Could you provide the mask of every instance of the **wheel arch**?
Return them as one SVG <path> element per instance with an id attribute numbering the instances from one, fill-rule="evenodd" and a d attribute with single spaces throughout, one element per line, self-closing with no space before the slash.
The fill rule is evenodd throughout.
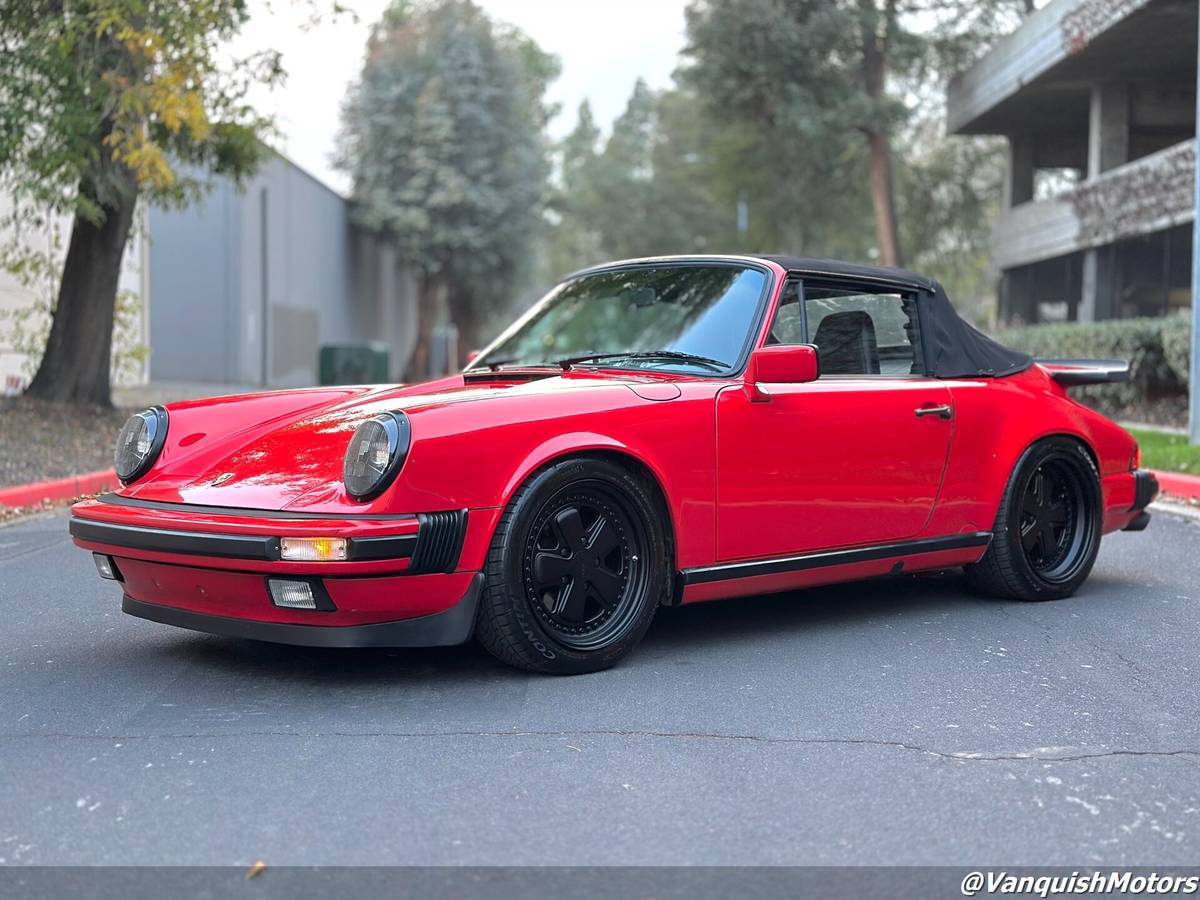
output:
<path id="1" fill-rule="evenodd" d="M 992 517 L 996 514 L 1003 499 L 1005 490 L 1022 462 L 1034 447 L 1051 440 L 1068 440 L 1081 446 L 1091 461 L 1099 477 L 1100 469 L 1097 451 L 1085 434 L 1070 430 L 1055 429 L 1029 436 L 1008 463 L 1006 470 L 1000 473 L 1002 477 L 997 479 L 994 502 L 990 504 Z"/>
<path id="2" fill-rule="evenodd" d="M 1017 456 L 1013 467 L 1030 449 L 1041 442 L 1054 439 L 1070 440 L 1082 446 L 1096 468 L 1097 473 L 1101 472 L 1099 455 L 1092 443 L 1085 434 L 1071 431 L 1055 430 L 1035 437 L 1029 441 Z"/>
<path id="3" fill-rule="evenodd" d="M 665 474 L 649 460 L 649 454 L 642 453 L 607 435 L 574 433 L 557 436 L 536 448 L 525 457 L 504 486 L 502 502 L 506 507 L 520 486 L 537 472 L 550 465 L 572 458 L 600 458 L 614 462 L 641 476 L 652 489 L 659 503 L 666 529 L 666 537 L 672 569 L 676 568 L 677 550 L 677 515 L 668 490 Z"/>
<path id="4" fill-rule="evenodd" d="M 1029 601 L 1055 599 L 1072 595 L 1088 576 L 1094 563 L 1103 531 L 1104 500 L 1096 449 L 1084 434 L 1056 429 L 1036 436 L 1026 442 L 1012 462 L 1009 475 L 996 508 L 992 540 L 980 561 L 966 567 L 967 582 L 977 592 L 985 596 Z M 1029 488 L 1021 472 L 1034 462 L 1040 465 L 1045 458 L 1038 449 L 1047 446 L 1049 453 L 1072 458 L 1070 469 L 1083 475 L 1088 469 L 1078 458 L 1077 449 L 1088 459 L 1094 485 L 1079 488 L 1096 501 L 1093 517 L 1088 521 L 1087 509 L 1091 504 L 1085 500 L 1074 514 L 1076 518 L 1064 550 L 1057 549 L 1061 539 L 1051 531 L 1055 543 L 1054 560 L 1045 562 L 1045 523 L 1040 524 L 1041 561 L 1028 557 L 1032 550 L 1024 546 L 1024 492 Z M 1064 514 L 1064 527 L 1072 513 L 1067 510 Z"/>

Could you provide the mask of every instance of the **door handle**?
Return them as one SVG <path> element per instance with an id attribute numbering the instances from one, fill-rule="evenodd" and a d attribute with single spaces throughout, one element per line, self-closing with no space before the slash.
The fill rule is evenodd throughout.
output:
<path id="1" fill-rule="evenodd" d="M 948 420 L 952 418 L 952 410 L 950 406 L 946 405 L 938 406 L 925 406 L 917 408 L 914 412 L 917 417 L 923 417 L 932 415 L 944 420 Z"/>

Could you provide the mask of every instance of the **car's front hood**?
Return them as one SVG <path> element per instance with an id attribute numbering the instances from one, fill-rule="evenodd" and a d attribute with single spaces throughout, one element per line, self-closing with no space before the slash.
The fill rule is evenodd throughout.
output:
<path id="1" fill-rule="evenodd" d="M 316 497 L 323 509 L 332 506 L 363 511 L 363 507 L 346 497 L 340 480 L 346 445 L 360 422 L 387 410 L 405 410 L 412 421 L 414 451 L 422 441 L 443 436 L 449 428 L 461 433 L 481 427 L 480 405 L 504 399 L 515 405 L 511 415 L 553 416 L 553 410 L 575 407 L 582 395 L 606 391 L 613 403 L 639 403 L 643 394 L 658 393 L 653 399 L 666 399 L 674 389 L 670 379 L 573 372 L 567 375 L 520 380 L 465 381 L 461 375 L 415 386 L 335 388 L 280 392 L 169 405 L 170 421 L 167 444 L 151 474 L 124 492 L 141 499 L 230 507 L 277 510 L 293 505 L 306 506 Z"/>

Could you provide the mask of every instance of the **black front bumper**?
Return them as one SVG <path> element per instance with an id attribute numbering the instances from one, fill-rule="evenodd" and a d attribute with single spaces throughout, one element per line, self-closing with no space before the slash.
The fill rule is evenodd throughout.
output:
<path id="1" fill-rule="evenodd" d="M 122 610 L 128 614 L 160 623 L 223 636 L 302 646 L 332 648 L 395 647 L 428 647 L 457 645 L 468 641 L 473 633 L 483 576 L 480 572 L 472 580 L 466 593 L 454 606 L 440 613 L 398 621 L 354 626 L 321 626 L 266 622 L 238 618 L 215 616 L 139 601 L 125 594 L 122 601 Z"/>

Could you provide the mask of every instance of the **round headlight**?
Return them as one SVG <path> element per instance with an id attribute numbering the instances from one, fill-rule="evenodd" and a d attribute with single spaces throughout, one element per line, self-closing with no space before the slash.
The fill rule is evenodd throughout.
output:
<path id="1" fill-rule="evenodd" d="M 143 476 L 153 465 L 162 449 L 166 437 L 168 421 L 167 412 L 162 407 L 154 407 L 136 414 L 128 419 L 119 433 L 114 454 L 114 467 L 121 482 L 127 484 Z"/>
<path id="2" fill-rule="evenodd" d="M 354 499 L 367 500 L 379 495 L 392 481 L 400 469 L 408 452 L 410 440 L 410 426 L 407 416 L 400 412 L 381 414 L 361 424 L 355 432 L 347 449 L 344 461 L 343 478 L 347 491 Z"/>

